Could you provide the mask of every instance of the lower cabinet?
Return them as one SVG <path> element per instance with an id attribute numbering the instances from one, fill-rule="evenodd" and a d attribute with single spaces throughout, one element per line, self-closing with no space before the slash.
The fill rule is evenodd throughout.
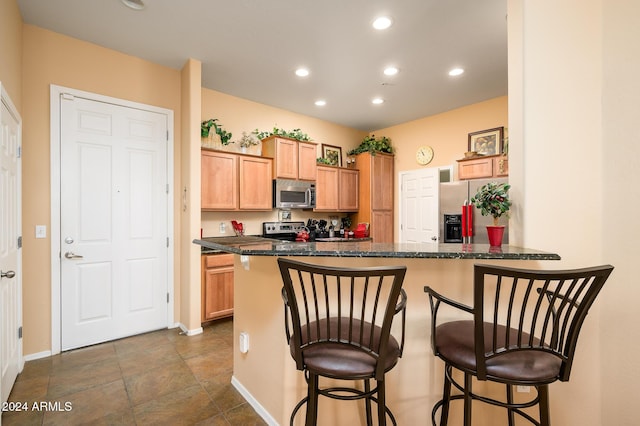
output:
<path id="1" fill-rule="evenodd" d="M 202 264 L 201 269 L 202 273 L 201 282 L 201 321 L 204 322 L 233 315 L 233 296 L 234 274 L 234 254 L 210 254 L 201 256 L 201 260 Z"/>

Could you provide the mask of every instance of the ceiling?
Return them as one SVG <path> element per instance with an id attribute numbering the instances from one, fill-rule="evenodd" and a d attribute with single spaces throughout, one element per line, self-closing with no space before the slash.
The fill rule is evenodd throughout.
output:
<path id="1" fill-rule="evenodd" d="M 181 69 L 188 57 L 202 61 L 202 87 L 365 131 L 380 129 L 507 94 L 507 63 L 506 0 L 241 0 L 145 0 L 146 8 L 142 11 L 130 10 L 119 0 L 17 0 L 24 22 L 148 60 L 175 69 Z M 381 15 L 390 15 L 394 24 L 383 32 L 372 28 L 372 20 Z M 382 70 L 391 64 L 400 69 L 397 75 L 387 78 Z M 302 65 L 310 70 L 310 75 L 302 79 L 293 72 Z M 465 68 L 465 74 L 451 78 L 447 72 L 454 67 Z M 370 100 L 379 96 L 386 102 L 374 106 Z M 327 101 L 322 108 L 313 104 L 319 98 Z"/>

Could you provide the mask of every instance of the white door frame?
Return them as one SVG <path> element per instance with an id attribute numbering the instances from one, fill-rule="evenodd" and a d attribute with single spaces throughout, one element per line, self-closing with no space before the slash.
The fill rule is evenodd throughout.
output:
<path id="1" fill-rule="evenodd" d="M 173 206 L 174 202 L 173 167 L 174 162 L 173 111 L 168 109 L 148 105 L 55 85 L 50 85 L 50 160 L 51 174 L 50 178 L 51 186 L 51 327 L 51 354 L 57 354 L 61 352 L 61 295 L 60 287 L 61 283 L 60 232 L 60 211 L 61 207 L 60 194 L 61 177 L 60 172 L 61 151 L 60 126 L 61 113 L 60 98 L 63 94 L 69 94 L 75 97 L 163 114 L 167 116 L 168 141 L 167 146 L 167 173 L 169 189 L 167 200 L 167 233 L 169 237 L 168 244 L 167 269 L 169 300 L 167 307 L 167 327 L 172 327 L 174 323 L 174 238 L 174 223 Z"/>

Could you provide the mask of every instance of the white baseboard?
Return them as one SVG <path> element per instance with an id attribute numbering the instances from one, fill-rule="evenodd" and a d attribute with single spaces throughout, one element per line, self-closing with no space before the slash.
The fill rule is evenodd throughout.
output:
<path id="1" fill-rule="evenodd" d="M 24 359 L 25 361 L 29 361 L 44 358 L 49 357 L 53 354 L 52 353 L 51 351 L 44 351 L 32 354 L 24 355 Z"/>
<path id="2" fill-rule="evenodd" d="M 270 426 L 279 426 L 279 424 L 262 405 L 258 402 L 238 380 L 232 375 L 231 383 L 234 387 L 247 401 L 262 419 Z"/>
<path id="3" fill-rule="evenodd" d="M 190 336 L 198 335 L 203 333 L 203 328 L 201 327 L 191 330 L 187 329 L 182 323 L 179 323 L 179 326 L 185 335 Z"/>

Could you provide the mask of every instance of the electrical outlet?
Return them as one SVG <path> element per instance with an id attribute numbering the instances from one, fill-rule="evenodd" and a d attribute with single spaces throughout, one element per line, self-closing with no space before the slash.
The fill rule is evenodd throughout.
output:
<path id="1" fill-rule="evenodd" d="M 522 393 L 529 393 L 530 391 L 530 386 L 524 386 L 518 385 L 516 388 L 517 392 Z"/>
<path id="2" fill-rule="evenodd" d="M 221 222 L 219 228 L 220 235 L 221 234 L 225 234 L 226 232 L 226 224 L 223 222 Z"/>

